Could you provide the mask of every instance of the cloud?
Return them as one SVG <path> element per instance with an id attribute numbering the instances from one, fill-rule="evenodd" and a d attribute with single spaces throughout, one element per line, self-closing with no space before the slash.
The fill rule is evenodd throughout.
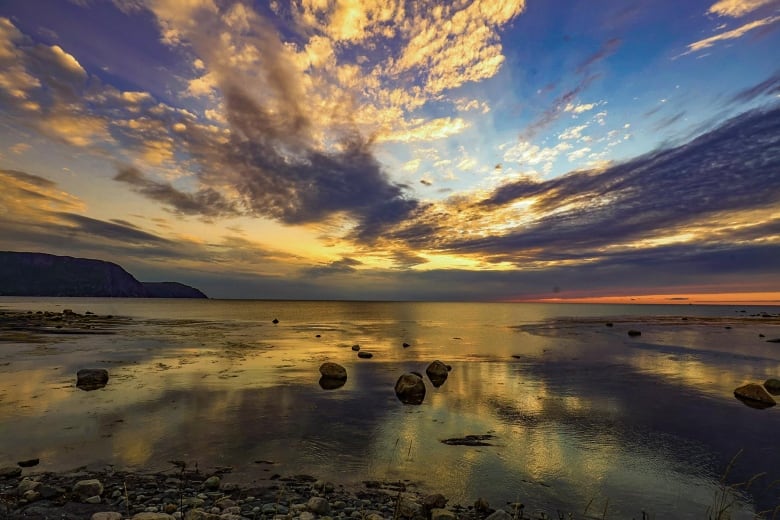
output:
<path id="1" fill-rule="evenodd" d="M 737 28 L 717 34 L 713 36 L 692 43 L 687 46 L 688 50 L 680 56 L 685 55 L 712 47 L 718 42 L 741 38 L 744 35 L 758 28 L 771 25 L 780 20 L 780 16 L 771 16 L 747 23 Z"/>
<path id="2" fill-rule="evenodd" d="M 304 269 L 302 273 L 304 277 L 319 277 L 354 273 L 356 270 L 356 266 L 362 265 L 361 261 L 351 258 L 342 258 L 342 259 L 334 261 L 314 267 Z"/>
<path id="3" fill-rule="evenodd" d="M 589 56 L 579 64 L 576 70 L 577 74 L 584 74 L 591 66 L 615 53 L 622 43 L 621 39 L 613 38 L 606 41 L 597 52 Z"/>
<path id="4" fill-rule="evenodd" d="M 773 3 L 776 0 L 719 0 L 708 9 L 707 13 L 721 16 L 740 17 L 745 15 L 766 5 Z"/>
<path id="5" fill-rule="evenodd" d="M 752 101 L 763 96 L 768 96 L 780 94 L 780 70 L 767 79 L 751 87 L 744 89 L 733 96 L 731 100 L 732 103 L 740 102 L 741 103 Z"/>

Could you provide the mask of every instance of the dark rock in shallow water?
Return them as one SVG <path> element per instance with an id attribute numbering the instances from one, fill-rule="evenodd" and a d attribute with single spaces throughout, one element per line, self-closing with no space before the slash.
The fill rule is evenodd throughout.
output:
<path id="1" fill-rule="evenodd" d="M 438 360 L 434 360 L 427 368 L 426 373 L 434 387 L 439 387 L 444 384 L 447 379 L 449 371 L 446 365 L 442 362 Z"/>
<path id="2" fill-rule="evenodd" d="M 404 342 L 402 346 L 405 348 L 411 347 L 410 346 L 410 344 L 405 342 Z"/>
<path id="3" fill-rule="evenodd" d="M 396 395 L 401 402 L 405 404 L 411 404 L 418 405 L 422 403 L 424 399 L 426 391 L 424 383 L 421 376 L 413 373 L 406 373 L 399 377 L 395 385 L 395 391 Z"/>
<path id="4" fill-rule="evenodd" d="M 358 355 L 359 358 L 365 359 L 369 359 L 373 357 L 373 354 L 368 352 L 363 351 L 359 351 L 357 355 Z"/>
<path id="5" fill-rule="evenodd" d="M 492 444 L 486 441 L 493 439 L 495 436 L 488 434 L 482 435 L 467 435 L 461 438 L 453 438 L 442 440 L 441 442 L 448 445 L 465 446 L 492 446 Z"/>
<path id="6" fill-rule="evenodd" d="M 615 325 L 611 322 L 607 322 L 606 325 L 608 327 L 612 327 Z"/>
<path id="7" fill-rule="evenodd" d="M 38 457 L 34 459 L 30 459 L 17 462 L 17 465 L 24 468 L 31 467 L 38 465 L 40 461 L 39 461 Z"/>
<path id="8" fill-rule="evenodd" d="M 279 320 L 275 318 L 272 321 L 273 324 L 278 324 L 279 322 Z"/>
<path id="9" fill-rule="evenodd" d="M 770 407 L 775 405 L 776 401 L 772 397 L 762 386 L 754 383 L 750 383 L 734 390 L 734 395 L 741 401 L 748 406 L 761 409 Z"/>
<path id="10" fill-rule="evenodd" d="M 766 340 L 767 342 L 774 343 L 780 343 L 780 338 L 775 338 L 767 340 Z"/>
<path id="11" fill-rule="evenodd" d="M 360 351 L 360 345 L 356 344 L 354 345 L 352 345 L 351 349 L 354 351 Z"/>
<path id="12" fill-rule="evenodd" d="M 91 391 L 105 387 L 109 379 L 108 371 L 104 369 L 82 369 L 77 372 L 77 381 L 76 386 L 81 389 L 87 391 Z"/>
<path id="13" fill-rule="evenodd" d="M 423 500 L 423 506 L 428 510 L 436 508 L 445 508 L 448 501 L 444 495 L 438 494 L 432 494 L 426 496 Z"/>
<path id="14" fill-rule="evenodd" d="M 332 390 L 337 389 L 345 385 L 347 379 L 339 379 L 329 378 L 322 376 L 319 381 L 320 387 L 325 390 Z"/>
<path id="15" fill-rule="evenodd" d="M 320 386 L 329 390 L 343 385 L 347 378 L 347 369 L 337 363 L 334 363 L 327 361 L 320 366 L 320 374 L 322 374 L 322 379 L 320 379 Z M 327 379 L 331 381 L 325 382 L 325 386 L 323 386 L 323 379 Z M 339 382 L 342 384 L 335 386 L 335 382 Z"/>
<path id="16" fill-rule="evenodd" d="M 627 332 L 628 336 L 633 337 L 641 336 L 641 331 L 635 330 L 632 329 Z"/>
<path id="17" fill-rule="evenodd" d="M 769 393 L 773 395 L 780 395 L 780 379 L 771 378 L 764 381 L 764 386 Z"/>

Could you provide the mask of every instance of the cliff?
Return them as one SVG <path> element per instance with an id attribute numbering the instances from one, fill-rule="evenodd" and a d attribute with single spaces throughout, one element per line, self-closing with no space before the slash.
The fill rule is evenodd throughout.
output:
<path id="1" fill-rule="evenodd" d="M 41 253 L 15 252 L 0 252 L 0 296 L 48 296 L 93 297 L 190 298 L 206 298 L 205 294 L 194 288 L 175 282 L 147 283 L 140 282 L 117 264 L 100 260 L 59 256 Z"/>

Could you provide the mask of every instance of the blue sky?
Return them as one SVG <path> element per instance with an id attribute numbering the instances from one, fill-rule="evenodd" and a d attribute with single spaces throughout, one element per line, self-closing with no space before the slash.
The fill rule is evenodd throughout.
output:
<path id="1" fill-rule="evenodd" d="M 144 280 L 177 280 L 196 285 L 215 297 L 520 300 L 526 299 L 744 294 L 744 299 L 774 299 L 780 296 L 780 270 L 775 266 L 780 240 L 780 137 L 777 123 L 780 112 L 780 4 L 777 0 L 615 1 L 418 2 L 361 0 L 233 1 L 203 0 L 6 0 L 0 7 L 0 176 L 6 188 L 0 195 L 0 248 L 115 260 Z"/>

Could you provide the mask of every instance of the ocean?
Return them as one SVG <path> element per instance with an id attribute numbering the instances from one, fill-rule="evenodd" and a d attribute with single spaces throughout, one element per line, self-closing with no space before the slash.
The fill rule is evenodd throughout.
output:
<path id="1" fill-rule="evenodd" d="M 281 475 L 309 474 L 349 486 L 372 480 L 402 480 L 423 491 L 443 493 L 452 503 L 471 504 L 480 496 L 499 508 L 507 502 L 522 502 L 527 510 L 615 518 L 705 518 L 720 492 L 734 499 L 731 518 L 747 518 L 780 506 L 780 407 L 758 410 L 734 398 L 733 390 L 742 384 L 780 377 L 780 344 L 766 341 L 780 337 L 780 308 L 739 306 L 176 300 L 1 297 L 0 310 L 90 312 L 116 320 L 110 334 L 48 334 L 25 338 L 0 332 L 0 467 L 28 458 L 40 458 L 39 471 L 66 471 L 82 465 L 159 472 L 178 459 L 205 472 L 231 466 L 227 481 L 264 484 Z M 446 382 L 436 389 L 426 377 L 426 397 L 420 406 L 401 404 L 392 388 L 401 373 L 424 370 L 437 358 L 452 368 Z M 111 376 L 106 388 L 88 392 L 75 388 L 75 373 L 82 368 L 106 368 Z M 319 385 L 319 366 L 328 360 L 345 366 L 349 377 L 341 388 L 326 390 Z M 487 436 L 483 446 L 449 445 L 441 441 L 471 435 Z M 353 345 L 374 357 L 360 360 Z"/>

